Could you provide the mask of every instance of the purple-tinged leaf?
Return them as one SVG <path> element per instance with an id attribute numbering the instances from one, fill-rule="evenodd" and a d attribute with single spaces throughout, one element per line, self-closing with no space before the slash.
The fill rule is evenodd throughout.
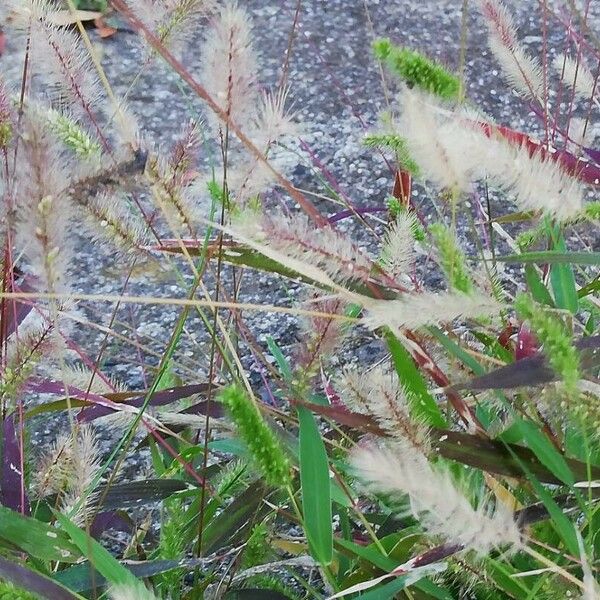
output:
<path id="1" fill-rule="evenodd" d="M 129 508 L 141 506 L 145 504 L 160 501 L 174 494 L 191 488 L 186 482 L 176 479 L 150 479 L 110 485 L 109 487 L 104 486 L 100 486 L 93 495 L 93 499 L 97 499 L 98 505 L 105 509 Z"/>
<path id="2" fill-rule="evenodd" d="M 42 599 L 51 600 L 81 600 L 82 597 L 72 592 L 65 587 L 49 578 L 24 566 L 9 561 L 4 558 L 0 557 L 0 578 L 10 582 L 16 586 L 34 594 Z"/>
<path id="3" fill-rule="evenodd" d="M 203 401 L 195 404 L 181 411 L 181 414 L 203 415 L 207 415 L 213 418 L 221 418 L 224 416 L 225 412 L 222 404 L 214 400 L 209 403 L 208 401 Z"/>
<path id="4" fill-rule="evenodd" d="M 2 317 L 6 321 L 5 334 L 7 337 L 14 333 L 33 308 L 33 303 L 28 303 L 16 300 L 6 300 Z M 22 283 L 18 286 L 13 287 L 15 292 L 23 292 L 27 293 L 37 291 L 29 283 L 30 277 L 25 277 Z"/>
<path id="5" fill-rule="evenodd" d="M 533 356 L 527 357 L 499 368 L 484 375 L 472 379 L 464 383 L 451 386 L 455 390 L 459 390 L 463 389 L 472 390 L 503 389 L 511 389 L 526 386 L 532 386 L 550 382 L 556 378 L 556 374 L 547 361 L 544 355 L 538 354 Z"/>
<path id="6" fill-rule="evenodd" d="M 373 206 L 371 207 L 362 207 L 354 209 L 349 209 L 338 212 L 328 217 L 328 222 L 332 224 L 357 215 L 364 215 L 380 213 L 387 213 L 389 209 L 387 207 L 377 206 Z"/>
<path id="7" fill-rule="evenodd" d="M 107 512 L 103 512 L 96 515 L 90 526 L 90 535 L 96 539 L 99 539 L 102 534 L 108 530 L 112 530 L 131 533 L 135 530 L 135 524 L 126 514 L 115 511 L 109 511 Z"/>
<path id="8" fill-rule="evenodd" d="M 515 351 L 515 360 L 518 361 L 535 355 L 539 349 L 537 340 L 525 323 L 520 326 L 517 336 L 517 341 Z"/>
<path id="9" fill-rule="evenodd" d="M 591 148 L 587 147 L 583 147 L 584 152 L 597 164 L 600 165 L 600 150 L 598 150 Z"/>
<path id="10" fill-rule="evenodd" d="M 291 600 L 290 596 L 285 595 L 278 591 L 264 588 L 244 588 L 242 589 L 230 590 L 223 596 L 224 600 Z"/>
<path id="11" fill-rule="evenodd" d="M 46 394 L 58 394 L 85 401 L 90 402 L 108 410 L 106 414 L 110 414 L 111 410 L 132 412 L 131 407 L 124 403 L 117 403 L 105 396 L 82 390 L 74 386 L 70 386 L 56 380 L 48 380 L 36 378 L 31 378 L 27 384 L 27 389 L 32 392 Z"/>
<path id="12" fill-rule="evenodd" d="M 197 394 L 205 393 L 208 389 L 208 383 L 185 385 L 154 392 L 151 396 L 149 402 L 149 406 L 163 406 Z M 139 408 L 143 405 L 147 397 L 147 392 L 129 399 L 124 402 L 116 403 L 108 400 L 113 406 L 99 403 L 95 406 L 86 408 L 79 412 L 78 419 L 81 422 L 88 422 L 100 417 L 108 415 L 124 407 L 122 406 Z M 106 399 L 111 398 L 112 394 L 107 394 Z"/>
<path id="13" fill-rule="evenodd" d="M 4 419 L 3 424 L 2 449 L 2 477 L 0 481 L 0 500 L 3 505 L 17 512 L 29 515 L 29 504 L 27 496 L 24 494 L 23 483 L 23 476 L 21 466 L 21 451 L 19 439 L 15 425 L 14 418 L 16 413 L 13 412 Z"/>
<path id="14" fill-rule="evenodd" d="M 562 167 L 566 171 L 576 177 L 580 180 L 592 185 L 600 185 L 600 168 L 580 156 L 576 156 L 569 152 L 562 150 L 557 150 L 553 156 Z"/>
<path id="15" fill-rule="evenodd" d="M 121 561 L 121 564 L 137 577 L 141 579 L 175 570 L 184 570 L 191 571 L 198 567 L 203 567 L 212 562 L 213 558 L 189 558 L 175 560 L 165 559 L 142 561 Z M 60 571 L 54 575 L 55 580 L 75 591 L 80 592 L 105 587 L 106 579 L 99 573 L 91 568 L 90 563 L 86 562 Z"/>
<path id="16" fill-rule="evenodd" d="M 328 406 L 296 400 L 295 404 L 305 407 L 315 413 L 325 417 L 330 418 L 340 424 L 380 436 L 386 436 L 385 432 L 371 416 L 352 412 L 344 406 Z"/>
<path id="17" fill-rule="evenodd" d="M 511 389 L 519 387 L 544 384 L 556 380 L 558 376 L 549 364 L 545 356 L 541 351 L 534 355 L 527 357 L 478 377 L 472 379 L 464 383 L 456 384 L 450 387 L 455 390 L 465 389 L 470 390 L 503 389 Z M 584 337 L 576 341 L 574 346 L 580 352 L 581 368 L 584 370 L 598 368 L 600 364 L 600 335 Z"/>

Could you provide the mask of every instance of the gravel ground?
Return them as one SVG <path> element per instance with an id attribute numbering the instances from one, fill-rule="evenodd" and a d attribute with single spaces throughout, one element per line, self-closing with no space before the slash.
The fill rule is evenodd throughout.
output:
<path id="1" fill-rule="evenodd" d="M 391 190 L 392 175 L 380 155 L 362 146 L 363 133 L 376 124 L 379 111 L 386 106 L 380 71 L 371 54 L 370 45 L 375 36 L 388 36 L 395 42 L 421 51 L 453 68 L 458 64 L 461 0 L 411 0 L 302 0 L 297 31 L 289 64 L 290 97 L 305 132 L 302 139 L 310 150 L 288 160 L 288 174 L 297 187 L 319 193 L 324 189 L 314 175 L 312 162 L 319 162 L 339 185 L 339 191 L 357 206 L 379 204 Z M 532 132 L 534 120 L 525 105 L 505 87 L 487 47 L 485 27 L 473 9 L 469 19 L 468 49 L 466 64 L 469 99 L 501 124 Z M 131 105 L 147 138 L 157 145 L 167 145 L 173 141 L 190 115 L 187 102 L 182 98 L 177 76 L 158 65 L 142 76 L 130 96 Z M 267 89 L 278 83 L 296 7 L 296 0 L 240 0 L 254 20 L 256 44 L 261 54 L 261 80 Z M 119 310 L 117 330 L 161 354 L 179 311 L 163 307 L 132 307 Z M 125 30 L 103 41 L 91 30 L 92 40 L 101 50 L 106 73 L 118 94 L 126 92 L 144 55 L 139 38 Z M 105 253 L 100 259 L 83 238 L 73 269 L 74 289 L 86 293 L 121 294 L 123 282 L 113 258 Z M 129 346 L 115 344 L 107 353 L 111 360 L 103 366 L 131 388 L 143 388 L 145 375 L 135 350 Z M 205 348 L 202 322 L 194 317 L 188 321 L 181 362 L 189 369 L 182 374 L 188 382 L 193 374 L 202 381 Z M 262 315 L 247 318 L 261 343 L 269 333 L 288 350 L 298 333 L 294 319 L 280 316 Z M 522 38 L 533 53 L 539 51 L 542 42 L 537 1 L 510 2 Z M 276 279 L 258 275 L 247 276 L 243 299 L 250 301 L 283 301 L 296 290 L 286 291 Z M 183 295 L 182 288 L 172 280 L 160 281 L 153 277 L 148 280 L 137 280 L 128 287 L 128 293 L 146 295 Z M 0 60 L 0 65 L 8 80 L 18 81 L 19 65 L 14 40 L 8 27 L 8 50 Z M 360 361 L 370 360 L 379 350 L 377 343 L 359 338 L 350 343 Z M 83 327 L 77 337 L 92 356 L 103 340 L 103 334 Z M 185 62 L 194 74 L 202 58 L 197 51 L 198 37 L 185 50 Z M 415 200 L 427 220 L 435 219 L 435 214 L 420 188 L 415 189 Z M 562 48 L 563 28 L 553 25 L 550 34 L 550 46 Z M 89 305 L 83 310 L 91 322 L 107 322 Z M 330 201 L 317 200 L 316 205 L 326 213 L 336 212 Z M 360 245 L 369 243 L 363 232 L 356 231 Z M 40 433 L 52 436 L 53 427 L 46 424 Z M 283 198 L 277 191 L 272 196 L 273 207 Z M 145 356 L 149 364 L 156 364 L 156 357 Z M 202 110 L 193 99 L 193 110 Z M 591 24 L 600 22 L 596 14 Z M 592 8 L 600 14 L 600 5 Z M 429 279 L 436 283 L 433 271 Z"/>

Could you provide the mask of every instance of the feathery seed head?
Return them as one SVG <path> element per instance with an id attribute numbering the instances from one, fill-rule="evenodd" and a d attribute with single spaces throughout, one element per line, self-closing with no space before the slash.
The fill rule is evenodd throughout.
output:
<path id="1" fill-rule="evenodd" d="M 504 4 L 496 0 L 480 0 L 480 10 L 485 20 L 489 32 L 488 43 L 506 78 L 516 91 L 524 97 L 530 97 L 540 100 L 543 88 L 543 79 L 542 70 L 538 61 L 527 53 L 517 38 L 517 33 L 512 16 Z"/>
<path id="2" fill-rule="evenodd" d="M 496 0 L 480 0 L 480 10 L 486 21 L 490 34 L 495 34 L 506 48 L 513 48 L 518 45 L 517 33 L 513 18 L 511 14 L 503 3 Z"/>
<path id="3" fill-rule="evenodd" d="M 554 58 L 552 65 L 564 84 L 572 89 L 577 97 L 583 100 L 589 100 L 593 97 L 596 85 L 594 77 L 585 65 L 582 60 L 577 60 L 562 53 Z"/>
<path id="4" fill-rule="evenodd" d="M 58 437 L 54 443 L 51 451 L 45 455 L 38 468 L 34 473 L 32 485 L 35 494 L 40 498 L 55 493 L 65 492 L 72 495 L 72 500 L 79 500 L 92 482 L 98 471 L 100 464 L 100 454 L 95 434 L 93 428 L 87 425 L 78 428 L 75 433 L 63 434 Z"/>
<path id="5" fill-rule="evenodd" d="M 357 369 L 344 369 L 338 381 L 338 387 L 341 397 L 349 407 L 359 413 L 373 416 L 382 428 L 388 432 L 391 436 L 409 452 L 415 452 L 419 454 L 428 454 L 430 445 L 427 428 L 413 418 L 410 414 L 406 391 L 401 384 L 396 372 L 387 365 L 378 365 L 366 371 Z"/>
<path id="6" fill-rule="evenodd" d="M 368 328 L 375 329 L 386 325 L 393 331 L 398 332 L 405 328 L 415 329 L 427 325 L 433 325 L 442 322 L 450 322 L 457 319 L 470 319 L 497 314 L 503 306 L 495 300 L 475 291 L 468 295 L 456 292 L 444 293 L 425 292 L 412 294 L 406 294 L 395 300 L 373 300 L 365 301 L 365 307 L 367 314 L 362 321 Z"/>
<path id="7" fill-rule="evenodd" d="M 173 53 L 178 54 L 186 42 L 191 38 L 197 24 L 200 19 L 210 14 L 214 11 L 216 4 L 215 0 L 134 0 L 129 3 L 129 8 L 133 13 L 153 34 L 157 36 L 163 45 Z"/>
<path id="8" fill-rule="evenodd" d="M 184 234 L 196 238 L 196 208 L 194 198 L 190 195 L 186 178 L 188 171 L 182 172 L 179 165 L 174 165 L 160 154 L 156 154 L 149 157 L 146 166 L 146 175 L 152 185 L 153 198 L 165 217 L 174 235 L 178 236 Z"/>
<path id="9" fill-rule="evenodd" d="M 416 218 L 412 212 L 406 210 L 397 213 L 395 221 L 388 227 L 383 243 L 380 257 L 380 261 L 383 267 L 392 277 L 396 278 L 410 270 L 414 262 L 414 249 L 415 241 L 414 232 L 419 225 Z"/>
<path id="10" fill-rule="evenodd" d="M 19 335 L 11 336 L 7 348 L 6 363 L 0 375 L 0 397 L 3 402 L 15 401 L 24 389 L 29 379 L 43 358 L 55 352 L 60 352 L 60 347 L 57 342 L 55 322 L 45 320 L 34 325 L 22 325 L 19 329 Z"/>
<path id="11" fill-rule="evenodd" d="M 465 165 L 462 156 L 455 152 L 455 147 L 451 145 L 452 135 L 439 136 L 439 132 L 443 122 L 450 126 L 451 122 L 441 120 L 441 111 L 432 97 L 404 87 L 401 98 L 402 105 L 400 118 L 398 124 L 399 134 L 405 138 L 408 151 L 412 159 L 416 162 L 423 177 L 429 180 L 439 187 L 459 191 L 467 190 L 470 181 L 469 165 Z M 459 130 L 458 125 L 453 128 Z"/>
<path id="12" fill-rule="evenodd" d="M 243 128 L 256 114 L 258 94 L 256 78 L 257 74 L 257 57 L 253 47 L 250 20 L 245 10 L 239 8 L 236 2 L 229 0 L 222 7 L 218 15 L 212 19 L 209 32 L 202 46 L 203 67 L 200 78 L 203 85 L 212 98 L 233 121 L 237 125 Z M 211 113 L 207 115 L 208 124 L 216 134 L 222 125 L 216 115 Z"/>
<path id="13" fill-rule="evenodd" d="M 126 201 L 122 196 L 117 194 L 102 193 L 90 198 L 82 198 L 78 205 L 79 210 L 83 215 L 83 224 L 92 236 L 94 242 L 104 246 L 111 252 L 117 251 L 122 256 L 142 253 L 141 247 L 146 243 L 146 224 L 131 211 L 127 209 Z"/>
<path id="14" fill-rule="evenodd" d="M 67 288 L 67 267 L 70 263 L 71 251 L 71 238 L 68 232 L 68 227 L 72 209 L 67 193 L 68 172 L 75 167 L 62 152 L 57 140 L 49 131 L 48 123 L 34 110 L 27 110 L 22 118 L 21 155 L 15 183 L 18 218 L 16 232 L 16 246 L 26 257 L 33 272 L 39 278 L 41 290 L 55 292 L 61 292 Z"/>
<path id="15" fill-rule="evenodd" d="M 543 76 L 542 69 L 537 59 L 533 57 L 523 48 L 519 44 L 511 48 L 504 45 L 500 39 L 492 33 L 489 38 L 489 46 L 501 69 L 508 83 L 522 96 L 540 100 L 543 90 Z"/>
<path id="16" fill-rule="evenodd" d="M 515 194 L 517 202 L 522 210 L 533 210 L 543 212 L 555 218 L 562 220 L 572 217 L 579 211 L 583 203 L 583 188 L 576 178 L 566 173 L 550 154 L 542 155 L 541 151 L 533 152 L 525 145 L 520 146 L 500 138 L 486 136 L 477 123 L 468 117 L 464 118 L 459 114 L 447 116 L 437 133 L 440 143 L 448 153 L 460 156 L 465 176 L 471 180 L 486 178 L 506 191 Z"/>
<path id="17" fill-rule="evenodd" d="M 286 109 L 286 105 L 288 94 L 288 89 L 282 88 L 278 93 L 264 92 L 261 96 L 257 106 L 257 114 L 254 124 L 254 129 L 248 132 L 250 136 L 259 148 L 264 148 L 266 152 L 273 143 L 286 136 L 297 136 L 300 131 L 298 124 L 293 121 L 294 115 L 295 114 Z"/>
<path id="18" fill-rule="evenodd" d="M 58 6 L 55 2 L 46 0 L 25 0 L 16 12 L 15 25 L 27 31 L 31 27 L 31 59 L 29 63 L 31 69 L 41 80 L 47 83 L 46 89 L 52 93 L 57 105 L 62 105 L 66 101 L 71 111 L 77 111 L 95 123 L 94 109 L 101 96 L 101 88 L 94 66 L 88 53 L 77 34 L 64 26 L 57 25 Z"/>
<path id="19" fill-rule="evenodd" d="M 355 246 L 351 239 L 341 234 L 331 227 L 315 228 L 304 214 L 289 216 L 266 216 L 261 223 L 261 230 L 266 241 L 276 249 L 304 262 L 321 268 L 336 281 L 341 282 L 352 280 L 367 280 L 371 273 L 372 263 L 368 256 Z"/>
<path id="20" fill-rule="evenodd" d="M 474 509 L 462 492 L 458 490 L 448 473 L 440 469 L 434 469 L 422 454 L 407 452 L 405 446 L 358 446 L 351 455 L 350 460 L 358 475 L 373 492 L 389 494 L 408 494 L 413 512 L 430 534 L 439 535 L 449 542 L 461 544 L 465 550 L 472 550 L 481 555 L 487 554 L 493 549 L 507 546 L 515 551 L 521 544 L 521 535 L 511 511 L 498 503 L 494 510 L 484 503 Z"/>

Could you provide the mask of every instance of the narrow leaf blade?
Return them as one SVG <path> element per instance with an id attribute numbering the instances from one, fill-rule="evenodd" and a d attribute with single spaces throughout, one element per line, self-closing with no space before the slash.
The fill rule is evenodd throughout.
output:
<path id="1" fill-rule="evenodd" d="M 328 458 L 325 447 L 315 419 L 312 413 L 303 407 L 299 406 L 298 411 L 300 430 L 300 475 L 302 490 L 302 502 L 304 514 L 304 523 L 310 548 L 315 558 L 324 566 L 332 562 L 333 546 L 331 493 Z"/>

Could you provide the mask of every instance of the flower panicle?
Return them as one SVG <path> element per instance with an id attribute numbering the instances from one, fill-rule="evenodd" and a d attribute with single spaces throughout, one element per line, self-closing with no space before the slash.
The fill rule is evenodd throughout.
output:
<path id="1" fill-rule="evenodd" d="M 181 134 L 174 144 L 170 151 L 167 165 L 169 174 L 173 185 L 184 186 L 193 176 L 191 170 L 195 168 L 197 160 L 197 155 L 201 140 L 198 125 L 195 121 L 190 121 L 185 126 Z"/>
<path id="2" fill-rule="evenodd" d="M 147 226 L 141 219 L 137 218 L 132 211 L 126 209 L 126 200 L 119 195 L 106 192 L 91 198 L 79 198 L 78 207 L 83 216 L 83 224 L 92 236 L 94 242 L 105 247 L 112 252 L 116 251 L 119 256 L 139 255 L 143 253 L 143 247 L 147 240 Z"/>
<path id="3" fill-rule="evenodd" d="M 264 149 L 266 155 L 271 146 L 280 139 L 286 136 L 296 136 L 300 131 L 299 125 L 294 120 L 294 113 L 290 109 L 286 108 L 289 90 L 286 88 L 282 88 L 276 93 L 268 91 L 262 93 L 257 105 L 257 113 L 252 130 L 248 131 L 250 136 L 260 148 Z"/>
<path id="4" fill-rule="evenodd" d="M 406 48 L 396 47 L 388 38 L 379 38 L 373 44 L 374 53 L 379 60 L 385 62 L 395 74 L 411 86 L 416 86 L 439 97 L 450 100 L 458 98 L 460 91 L 460 79 L 442 66 L 432 61 L 416 51 Z"/>
<path id="5" fill-rule="evenodd" d="M 544 80 L 541 67 L 537 59 L 529 54 L 523 47 L 517 36 L 513 19 L 505 5 L 497 0 L 481 0 L 480 5 L 480 10 L 485 20 L 489 32 L 488 43 L 491 51 L 501 68 L 507 81 L 521 96 L 541 100 Z"/>
<path id="6" fill-rule="evenodd" d="M 144 25 L 148 29 L 156 35 L 162 44 L 172 52 L 176 53 L 180 52 L 182 48 L 191 38 L 199 20 L 211 14 L 216 9 L 216 0 L 171 0 L 167 2 L 152 0 L 136 0 L 129 3 L 129 8 L 133 13 Z"/>
<path id="7" fill-rule="evenodd" d="M 68 468 L 69 472 L 61 507 L 62 512 L 69 514 L 71 519 L 77 523 L 85 523 L 88 519 L 88 514 L 96 499 L 92 489 L 101 465 L 99 446 L 94 429 L 89 424 L 77 428 L 69 438 L 67 454 L 69 463 Z"/>
<path id="8" fill-rule="evenodd" d="M 494 32 L 505 46 L 509 48 L 513 48 L 518 45 L 517 30 L 512 15 L 504 4 L 496 0 L 482 0 L 480 3 L 480 9 L 491 32 Z"/>
<path id="9" fill-rule="evenodd" d="M 534 334 L 543 344 L 544 352 L 553 368 L 561 378 L 565 389 L 565 402 L 571 405 L 564 408 L 572 408 L 576 412 L 585 413 L 584 406 L 579 402 L 578 385 L 580 377 L 580 361 L 578 352 L 573 343 L 572 337 L 568 332 L 563 322 L 548 310 L 535 302 L 529 294 L 521 293 L 515 300 L 515 308 L 519 316 L 528 321 Z M 593 416 L 584 414 L 580 416 Z"/>
<path id="10" fill-rule="evenodd" d="M 416 163 L 422 176 L 442 188 L 458 191 L 464 191 L 470 183 L 470 175 L 469 166 L 464 163 L 462 156 L 454 151 L 454 147 L 449 143 L 454 132 L 445 131 L 445 136 L 440 135 L 442 123 L 449 124 L 448 120 L 441 120 L 446 111 L 437 104 L 434 97 L 415 90 L 404 88 L 401 98 L 401 111 L 400 118 L 397 124 L 398 132 L 406 139 L 406 146 L 410 156 Z"/>
<path id="11" fill-rule="evenodd" d="M 362 321 L 364 325 L 372 329 L 387 326 L 395 332 L 401 332 L 404 328 L 416 329 L 428 325 L 434 325 L 443 322 L 451 322 L 458 319 L 465 320 L 487 316 L 493 316 L 501 310 L 502 304 L 485 294 L 475 290 L 469 295 L 458 292 L 439 293 L 429 292 L 406 294 L 397 299 L 391 300 L 373 300 L 365 299 L 364 304 L 367 313 Z"/>
<path id="12" fill-rule="evenodd" d="M 101 145 L 71 117 L 67 114 L 53 109 L 49 109 L 46 115 L 50 129 L 68 149 L 74 153 L 79 158 L 95 163 L 99 162 L 102 152 Z"/>
<path id="13" fill-rule="evenodd" d="M 157 153 L 148 158 L 145 173 L 152 186 L 152 197 L 165 218 L 170 228 L 175 236 L 184 235 L 196 239 L 196 227 L 198 206 L 185 178 L 185 174 L 174 171 L 169 160 Z"/>
<path id="14" fill-rule="evenodd" d="M 376 366 L 366 371 L 362 369 L 344 369 L 338 380 L 338 387 L 341 397 L 349 407 L 359 413 L 373 416 L 384 430 L 400 445 L 410 452 L 427 455 L 430 449 L 429 433 L 426 426 L 411 416 L 407 397 L 408 393 L 401 384 L 395 371 L 391 369 L 389 365 Z"/>
<path id="15" fill-rule="evenodd" d="M 34 372 L 36 367 L 43 359 L 59 349 L 55 334 L 56 329 L 54 321 L 44 321 L 28 328 L 27 332 L 11 337 L 7 350 L 7 362 L 0 376 L 0 397 L 4 400 L 16 400 L 19 394 L 25 387 L 29 378 Z"/>
<path id="16" fill-rule="evenodd" d="M 393 445 L 381 446 L 358 446 L 351 455 L 351 462 L 358 475 L 373 492 L 391 495 L 408 494 L 414 517 L 419 519 L 429 533 L 440 536 L 449 542 L 459 544 L 465 550 L 471 550 L 483 556 L 501 546 L 515 551 L 522 545 L 521 535 L 513 514 L 509 509 L 497 503 L 494 510 L 485 502 L 474 508 L 452 480 L 449 473 L 440 468 L 433 468 L 424 456 Z"/>
<path id="17" fill-rule="evenodd" d="M 450 288 L 459 292 L 466 294 L 472 293 L 474 289 L 473 281 L 469 273 L 465 257 L 457 242 L 456 235 L 446 226 L 442 223 L 434 223 L 428 229 L 438 253 L 439 262 L 444 272 Z"/>
<path id="18" fill-rule="evenodd" d="M 76 111 L 96 125 L 96 112 L 101 95 L 101 86 L 91 59 L 76 33 L 60 25 L 58 6 L 50 0 L 25 0 L 15 13 L 17 17 L 15 21 L 16 26 L 25 29 L 31 28 L 31 68 L 42 80 L 48 83 L 47 89 L 53 91 L 55 99 L 59 105 L 67 100 L 70 110 Z"/>
<path id="19" fill-rule="evenodd" d="M 353 243 L 350 238 L 341 234 L 331 227 L 315 228 L 304 215 L 294 215 L 292 216 L 269 216 L 264 218 L 260 225 L 262 235 L 266 241 L 276 249 L 304 262 L 318 267 L 327 273 L 336 281 L 341 283 L 349 281 L 366 281 L 371 275 L 372 263 L 369 257 Z"/>
<path id="20" fill-rule="evenodd" d="M 596 85 L 596 81 L 594 77 L 582 60 L 578 60 L 561 53 L 555 57 L 552 63 L 554 69 L 566 86 L 570 87 L 576 96 L 582 100 L 590 100 L 594 95 Z"/>
<path id="21" fill-rule="evenodd" d="M 256 107 L 256 115 L 244 129 L 245 133 L 261 151 L 263 156 L 269 158 L 271 164 L 278 167 L 281 172 L 285 169 L 285 165 L 281 159 L 282 149 L 278 147 L 278 143 L 284 138 L 298 135 L 299 127 L 293 120 L 294 115 L 286 109 L 287 89 L 284 88 L 277 93 L 264 92 L 261 96 Z M 254 155 L 247 155 L 237 165 L 233 165 L 228 181 L 229 187 L 235 196 L 235 200 L 239 206 L 244 206 L 274 183 L 274 174 L 265 164 Z"/>
<path id="22" fill-rule="evenodd" d="M 290 482 L 290 465 L 287 457 L 280 442 L 263 418 L 254 400 L 243 390 L 237 386 L 233 385 L 224 389 L 219 395 L 219 399 L 228 409 L 238 433 L 247 445 L 251 455 L 267 483 L 275 487 L 287 487 Z"/>
<path id="23" fill-rule="evenodd" d="M 77 169 L 64 155 L 58 141 L 51 133 L 47 123 L 36 114 L 36 110 L 26 111 L 23 121 L 20 168 L 17 173 L 16 190 L 17 208 L 16 244 L 26 257 L 33 272 L 40 282 L 40 287 L 49 292 L 61 292 L 68 289 L 67 268 L 71 261 L 72 252 L 69 225 L 73 210 L 67 191 L 68 171 Z"/>
<path id="24" fill-rule="evenodd" d="M 401 275 L 406 273 L 413 267 L 415 255 L 414 249 L 415 245 L 415 232 L 419 225 L 416 217 L 413 212 L 405 210 L 397 213 L 395 220 L 387 229 L 383 242 L 380 257 L 380 262 L 385 270 L 393 277 L 397 278 Z"/>
<path id="25" fill-rule="evenodd" d="M 248 14 L 232 0 L 228 0 L 224 4 L 218 14 L 212 18 L 208 34 L 202 46 L 203 65 L 200 77 L 201 82 L 212 98 L 237 126 L 242 127 L 255 117 L 258 96 L 257 81 L 257 55 L 252 43 L 251 23 Z M 218 116 L 211 113 L 207 117 L 207 122 L 215 134 L 223 128 Z"/>
<path id="26" fill-rule="evenodd" d="M 51 494 L 66 494 L 64 499 L 68 498 L 69 502 L 63 502 L 63 507 L 73 503 L 81 498 L 95 478 L 100 466 L 100 453 L 94 430 L 91 426 L 86 425 L 80 427 L 75 431 L 60 435 L 53 444 L 52 448 L 44 457 L 35 472 L 32 484 L 33 491 L 37 497 L 42 498 Z"/>
<path id="27" fill-rule="evenodd" d="M 551 154 L 545 154 L 494 136 L 488 137 L 472 117 L 456 110 L 452 112 L 436 103 L 434 99 L 405 89 L 403 111 L 399 124 L 399 133 L 405 136 L 408 148 L 418 164 L 424 177 L 440 187 L 456 191 L 467 190 L 471 182 L 484 178 L 506 191 L 514 194 L 521 209 L 542 212 L 560 220 L 570 219 L 579 212 L 583 204 L 583 188 L 579 181 L 564 171 Z"/>

